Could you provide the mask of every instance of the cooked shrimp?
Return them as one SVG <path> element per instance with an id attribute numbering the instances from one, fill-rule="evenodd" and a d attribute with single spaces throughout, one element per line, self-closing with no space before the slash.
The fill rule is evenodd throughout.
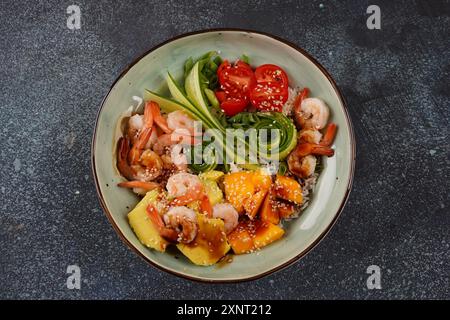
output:
<path id="1" fill-rule="evenodd" d="M 296 149 L 294 149 L 293 153 L 294 153 L 299 157 L 303 157 L 309 155 L 325 155 L 329 157 L 330 157 L 334 155 L 334 151 L 332 148 L 318 144 L 308 143 L 301 143 L 297 145 Z"/>
<path id="2" fill-rule="evenodd" d="M 151 109 L 153 104 L 149 103 L 146 103 L 144 111 L 143 122 L 143 126 L 129 153 L 128 156 L 128 162 L 131 164 L 136 164 L 139 160 L 142 153 L 149 140 L 152 133 L 153 121 L 154 117 Z"/>
<path id="3" fill-rule="evenodd" d="M 153 101 L 149 101 L 151 102 L 148 102 L 151 109 L 153 118 L 156 124 L 166 133 L 170 133 L 172 130 L 168 127 L 166 119 L 162 116 L 160 110 L 159 105 L 155 102 Z"/>
<path id="4" fill-rule="evenodd" d="M 212 217 L 213 211 L 213 209 L 210 201 L 209 198 L 205 192 L 202 192 L 201 196 L 200 197 L 200 212 L 208 216 L 208 217 Z"/>
<path id="5" fill-rule="evenodd" d="M 119 183 L 118 184 L 119 187 L 130 188 L 139 188 L 144 189 L 148 191 L 155 189 L 160 187 L 161 186 L 157 183 L 153 182 L 147 182 L 135 180 L 131 181 L 126 181 Z"/>
<path id="6" fill-rule="evenodd" d="M 163 167 L 162 161 L 158 155 L 154 152 L 150 150 L 145 150 L 140 157 L 139 161 L 135 164 L 131 165 L 128 162 L 127 157 L 130 151 L 130 142 L 128 138 L 121 137 L 118 142 L 117 163 L 117 167 L 120 172 L 123 176 L 129 180 L 136 180 L 141 181 L 148 182 L 154 179 L 160 175 L 162 171 Z"/>
<path id="7" fill-rule="evenodd" d="M 178 235 L 176 231 L 172 229 L 166 227 L 163 220 L 155 206 L 151 204 L 149 204 L 146 209 L 146 211 L 150 219 L 150 220 L 157 230 L 160 235 L 164 238 L 170 241 L 176 242 L 178 238 Z"/>
<path id="8" fill-rule="evenodd" d="M 126 134 L 130 139 L 132 144 L 133 144 L 137 143 L 139 136 L 140 132 L 143 130 L 144 126 L 144 116 L 139 114 L 134 114 L 136 115 L 131 116 L 128 121 L 128 129 Z M 155 126 L 154 125 L 151 131 L 151 134 L 147 143 L 144 148 L 145 149 L 150 149 L 158 139 L 157 131 Z"/>
<path id="9" fill-rule="evenodd" d="M 181 129 L 179 130 L 175 130 L 175 131 L 171 133 L 172 137 L 172 141 L 176 142 L 177 143 L 185 145 L 195 145 L 201 142 L 201 140 L 193 136 L 187 135 L 185 129 Z"/>
<path id="10" fill-rule="evenodd" d="M 176 130 L 180 132 L 181 133 L 180 129 L 186 132 L 190 135 L 192 136 L 201 134 L 201 130 L 200 132 L 196 132 L 195 127 L 195 121 L 184 112 L 180 110 L 178 110 L 168 114 L 167 120 L 167 124 L 170 129 L 174 131 Z"/>
<path id="11" fill-rule="evenodd" d="M 187 158 L 186 154 L 183 153 L 183 147 L 181 144 L 177 144 L 172 146 L 170 154 L 170 160 L 175 167 L 180 171 L 186 171 L 187 169 Z"/>
<path id="12" fill-rule="evenodd" d="M 322 140 L 320 141 L 320 145 L 326 146 L 330 146 L 332 143 L 335 137 L 337 129 L 337 127 L 335 123 L 330 123 L 326 128 L 325 133 Z"/>
<path id="13" fill-rule="evenodd" d="M 172 138 L 171 134 L 161 134 L 163 135 L 159 136 L 156 142 L 153 146 L 153 150 L 160 155 L 164 154 L 166 150 L 166 148 L 176 143 L 177 142 L 172 141 Z"/>
<path id="14" fill-rule="evenodd" d="M 133 180 L 135 177 L 135 173 L 131 167 L 129 165 L 127 160 L 128 154 L 130 150 L 130 142 L 129 138 L 121 137 L 118 142 L 117 155 L 117 167 L 119 171 L 125 178 L 129 180 Z"/>
<path id="15" fill-rule="evenodd" d="M 213 206 L 213 208 L 212 217 L 221 219 L 224 221 L 225 231 L 227 234 L 234 230 L 238 224 L 239 215 L 235 208 L 230 204 L 228 203 L 220 203 L 222 204 L 217 204 Z"/>
<path id="16" fill-rule="evenodd" d="M 149 140 L 152 132 L 152 128 L 146 128 L 141 131 L 141 132 L 135 144 L 133 144 L 131 149 L 128 155 L 128 162 L 131 164 L 137 164 L 142 154 L 145 149 L 145 147 Z"/>
<path id="17" fill-rule="evenodd" d="M 155 168 L 159 170 L 163 169 L 162 168 L 162 161 L 161 159 L 154 151 L 147 149 L 142 154 L 139 161 L 142 166 L 149 168 Z"/>
<path id="18" fill-rule="evenodd" d="M 134 193 L 141 195 L 145 195 L 148 191 L 161 187 L 158 183 L 152 182 L 148 182 L 133 180 L 135 181 L 127 181 L 119 183 L 118 184 L 119 187 L 130 188 L 132 188 Z"/>
<path id="19" fill-rule="evenodd" d="M 201 186 L 201 182 L 198 176 L 192 174 L 186 173 L 177 173 L 169 178 L 167 183 L 166 188 L 169 194 L 169 196 L 176 197 L 183 195 L 191 189 Z"/>
<path id="20" fill-rule="evenodd" d="M 302 119 L 300 118 L 301 112 L 300 114 L 301 103 L 307 98 L 309 94 L 309 89 L 307 88 L 303 88 L 298 94 L 294 101 L 293 105 L 294 113 L 294 117 L 298 125 L 301 125 Z"/>
<path id="21" fill-rule="evenodd" d="M 327 123 L 329 116 L 329 108 L 322 99 L 316 98 L 306 98 L 301 102 L 300 107 L 295 109 L 295 117 L 299 125 L 303 128 L 312 128 L 318 130 L 323 129 Z"/>
<path id="22" fill-rule="evenodd" d="M 308 178 L 314 173 L 317 161 L 317 158 L 313 155 L 319 155 L 334 156 L 334 150 L 329 147 L 333 143 L 337 128 L 336 124 L 330 123 L 327 127 L 323 136 L 318 130 L 312 129 L 303 129 L 299 134 L 299 143 L 294 151 L 289 155 L 287 163 L 290 171 L 297 176 L 301 178 Z"/>
<path id="23" fill-rule="evenodd" d="M 307 142 L 312 143 L 319 144 L 322 138 L 322 133 L 321 135 L 320 131 L 313 129 L 304 129 L 300 131 L 298 135 L 298 138 L 300 142 Z"/>
<path id="24" fill-rule="evenodd" d="M 191 174 L 182 172 L 171 176 L 167 181 L 166 188 L 170 197 L 174 197 L 177 202 L 176 205 L 183 205 L 180 203 L 186 204 L 195 200 L 199 200 L 203 191 L 203 186 L 198 176 Z"/>
<path id="25" fill-rule="evenodd" d="M 156 142 L 153 146 L 153 150 L 159 154 L 161 155 L 161 154 L 165 153 L 166 149 L 171 146 L 177 144 L 190 144 L 188 145 L 196 144 L 200 142 L 201 141 L 191 136 L 180 134 L 178 132 L 174 131 L 174 132 L 168 134 L 164 134 L 158 137 L 157 141 Z"/>
<path id="26" fill-rule="evenodd" d="M 200 201 L 200 209 L 201 213 L 207 214 L 208 216 L 212 216 L 212 209 L 210 201 L 204 190 L 203 185 L 198 177 L 199 176 L 183 172 L 175 174 L 168 179 L 166 186 L 169 196 L 176 198 L 171 201 L 171 205 L 180 206 L 185 205 L 198 200 Z"/>
<path id="27" fill-rule="evenodd" d="M 143 152 L 139 160 L 139 164 L 130 166 L 135 171 L 137 180 L 146 181 L 150 181 L 156 178 L 161 175 L 163 167 L 162 161 L 158 154 L 148 149 Z"/>
<path id="28" fill-rule="evenodd" d="M 195 238 L 197 234 L 197 216 L 193 210 L 184 206 L 177 206 L 169 209 L 167 213 L 163 216 L 165 224 L 169 227 L 176 230 L 178 233 L 178 241 L 184 243 L 188 243 L 192 242 Z"/>
<path id="29" fill-rule="evenodd" d="M 151 149 L 156 142 L 157 142 L 158 138 L 158 134 L 155 126 L 153 126 L 152 129 L 151 134 L 147 143 L 145 146 L 145 149 Z"/>
<path id="30" fill-rule="evenodd" d="M 144 126 L 144 120 L 143 115 L 138 114 L 134 114 L 136 115 L 131 116 L 128 121 L 128 129 L 127 134 L 129 138 L 130 138 L 132 143 L 136 142 L 138 138 L 140 133 Z"/>
<path id="31" fill-rule="evenodd" d="M 157 210 L 153 205 L 149 204 L 147 207 L 147 212 L 150 219 L 162 237 L 174 242 L 189 243 L 194 240 L 198 232 L 197 219 L 195 212 L 193 210 L 186 207 L 171 207 L 162 219 Z"/>
<path id="32" fill-rule="evenodd" d="M 304 157 L 298 157 L 296 154 L 292 153 L 291 154 L 288 158 L 288 161 L 287 161 L 289 169 L 292 173 L 301 178 L 307 178 L 313 174 L 315 170 L 317 161 L 316 157 L 312 155 L 308 155 Z"/>
<path id="33" fill-rule="evenodd" d="M 172 172 L 186 172 L 188 168 L 187 163 L 187 159 L 186 155 L 182 154 L 178 154 L 172 155 L 172 149 L 170 153 L 171 154 L 164 154 L 160 156 L 163 162 L 163 168 Z M 179 164 L 177 165 L 174 163 L 174 159 Z M 175 157 L 175 159 L 172 158 Z"/>

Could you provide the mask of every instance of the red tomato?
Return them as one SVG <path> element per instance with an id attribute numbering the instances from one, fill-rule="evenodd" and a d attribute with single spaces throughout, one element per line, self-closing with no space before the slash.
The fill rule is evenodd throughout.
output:
<path id="1" fill-rule="evenodd" d="M 239 98 L 235 98 L 231 97 L 221 103 L 220 106 L 227 116 L 233 116 L 241 112 L 245 109 L 248 104 L 248 103 L 247 99 Z"/>
<path id="2" fill-rule="evenodd" d="M 255 86 L 254 86 L 250 92 L 250 100 L 252 104 L 258 109 L 264 111 L 274 111 L 281 112 L 284 104 L 287 101 L 288 95 L 287 89 L 285 89 L 277 85 L 265 83 L 259 83 Z"/>
<path id="3" fill-rule="evenodd" d="M 282 112 L 282 107 L 288 98 L 288 77 L 284 70 L 278 66 L 271 64 L 265 64 L 256 68 L 255 72 L 255 76 L 257 84 L 250 90 L 250 100 L 253 105 L 260 110 L 265 111 L 275 111 Z"/>
<path id="4" fill-rule="evenodd" d="M 222 64 L 218 67 L 217 73 L 220 85 L 223 90 L 228 91 L 228 93 L 236 95 L 236 94 L 245 93 L 254 85 L 255 81 L 255 77 L 253 71 L 249 65 L 239 60 L 236 64 L 232 65 L 227 61 L 229 60 L 224 60 Z"/>
<path id="5" fill-rule="evenodd" d="M 255 72 L 255 76 L 257 83 L 263 83 L 274 84 L 287 89 L 289 84 L 288 83 L 288 78 L 286 73 L 283 69 L 278 66 L 271 64 L 265 64 L 256 68 Z"/>
<path id="6" fill-rule="evenodd" d="M 220 103 L 220 106 L 227 116 L 232 116 L 243 111 L 247 107 L 248 103 L 248 97 L 244 95 L 236 95 L 230 94 L 224 91 L 216 91 L 215 94 Z"/>
<path id="7" fill-rule="evenodd" d="M 216 91 L 215 93 L 216 97 L 220 103 L 221 103 L 226 100 L 226 93 L 223 91 Z"/>

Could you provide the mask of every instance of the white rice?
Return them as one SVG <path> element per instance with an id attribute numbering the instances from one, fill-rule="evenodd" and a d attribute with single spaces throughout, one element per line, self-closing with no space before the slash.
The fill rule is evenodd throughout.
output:
<path id="1" fill-rule="evenodd" d="M 283 106 L 282 113 L 283 111 L 283 114 L 289 117 L 292 116 L 294 106 L 294 102 L 298 94 L 299 90 L 298 88 L 293 88 L 289 87 L 288 90 L 288 98 L 286 102 Z"/>
<path id="2" fill-rule="evenodd" d="M 302 186 L 303 203 L 295 208 L 295 212 L 285 220 L 292 220 L 298 218 L 303 211 L 309 206 L 311 198 L 311 194 L 313 193 L 319 175 L 315 172 L 312 176 L 304 180 L 298 179 Z"/>

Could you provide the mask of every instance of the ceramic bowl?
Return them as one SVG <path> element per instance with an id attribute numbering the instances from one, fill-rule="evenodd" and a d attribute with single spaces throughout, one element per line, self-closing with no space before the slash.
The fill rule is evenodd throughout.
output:
<path id="1" fill-rule="evenodd" d="M 222 29 L 196 32 L 179 36 L 155 47 L 136 60 L 119 76 L 102 102 L 96 121 L 92 144 L 92 166 L 99 198 L 106 215 L 117 232 L 126 244 L 149 263 L 165 271 L 189 279 L 212 282 L 228 282 L 255 279 L 286 267 L 302 257 L 314 247 L 329 231 L 336 221 L 346 202 L 352 183 L 355 160 L 355 141 L 351 123 L 342 95 L 328 72 L 304 50 L 282 39 L 270 35 L 252 31 Z M 249 56 L 253 65 L 268 63 L 277 64 L 287 71 L 291 86 L 306 86 L 310 88 L 313 96 L 319 97 L 327 103 L 331 110 L 331 121 L 338 124 L 338 132 L 334 143 L 335 157 L 324 159 L 324 167 L 317 184 L 309 206 L 298 219 L 284 224 L 286 232 L 282 239 L 264 248 L 257 253 L 233 256 L 231 263 L 221 263 L 207 267 L 194 265 L 175 249 L 165 253 L 160 253 L 142 246 L 127 222 L 127 213 L 138 203 L 138 198 L 129 191 L 115 186 L 122 179 L 115 168 L 114 149 L 114 131 L 121 114 L 133 103 L 132 96 L 142 96 L 146 88 L 157 90 L 163 88 L 165 74 L 168 70 L 177 76 L 181 75 L 184 61 L 191 56 L 195 57 L 211 50 L 219 50 L 222 57 L 234 60 L 244 54 Z"/>

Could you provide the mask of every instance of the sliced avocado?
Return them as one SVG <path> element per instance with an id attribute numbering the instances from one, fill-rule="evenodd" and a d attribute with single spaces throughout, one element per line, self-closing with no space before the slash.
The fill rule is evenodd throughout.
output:
<path id="1" fill-rule="evenodd" d="M 215 95 L 214 91 L 210 90 L 212 89 L 205 88 L 204 91 L 206 96 L 213 107 L 217 108 L 221 105 L 220 104 L 216 96 Z"/>
<path id="2" fill-rule="evenodd" d="M 182 89 L 169 72 L 166 78 L 168 87 L 171 94 L 176 101 L 184 106 L 186 111 L 194 118 L 203 122 L 203 125 L 208 128 L 213 128 L 212 123 L 191 101 L 185 94 Z"/>
<path id="3" fill-rule="evenodd" d="M 185 93 L 182 88 L 173 77 L 170 73 L 167 73 L 166 79 L 169 90 L 174 99 L 180 103 L 184 105 L 190 109 L 195 109 L 195 107 L 191 101 L 187 98 Z"/>
<path id="4" fill-rule="evenodd" d="M 179 110 L 184 111 L 186 111 L 186 107 L 176 101 L 173 100 L 162 96 L 154 92 L 147 89 L 146 88 L 144 96 L 144 100 L 150 100 L 156 102 L 160 106 L 161 110 L 167 113 L 168 113 Z"/>
<path id="5" fill-rule="evenodd" d="M 193 67 L 186 78 L 185 83 L 185 89 L 188 99 L 206 116 L 208 116 L 208 120 L 210 120 L 214 127 L 219 129 L 223 131 L 225 130 L 221 123 L 213 116 L 211 114 L 208 106 L 208 102 L 205 98 L 203 94 L 200 82 L 200 66 L 198 61 Z"/>

